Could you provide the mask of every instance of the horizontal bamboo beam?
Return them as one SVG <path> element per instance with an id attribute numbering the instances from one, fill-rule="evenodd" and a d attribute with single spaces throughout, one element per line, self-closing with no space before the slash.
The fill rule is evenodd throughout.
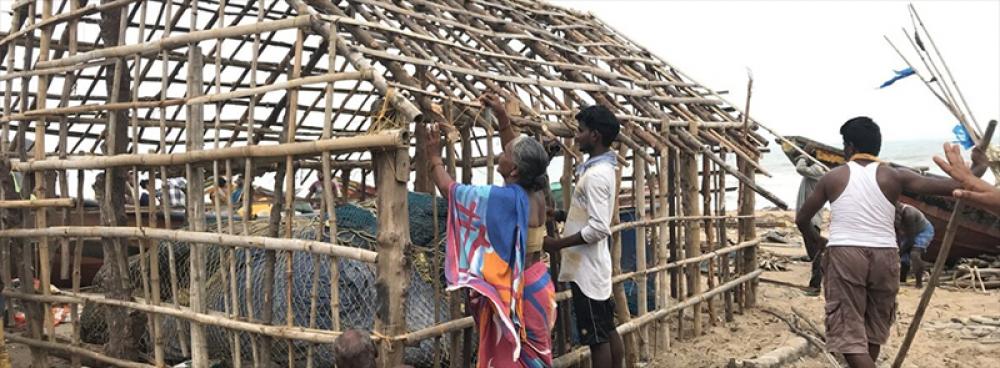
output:
<path id="1" fill-rule="evenodd" d="M 370 80 L 374 74 L 372 70 L 338 73 L 329 73 L 320 75 L 298 78 L 268 85 L 252 88 L 243 89 L 230 92 L 205 95 L 190 99 L 185 103 L 189 105 L 218 102 L 227 100 L 255 95 L 278 90 L 284 90 L 296 88 L 304 85 L 315 84 L 346 80 Z"/>
<path id="2" fill-rule="evenodd" d="M 712 252 L 706 253 L 696 257 L 686 258 L 682 260 L 649 268 L 643 271 L 636 271 L 617 275 L 612 279 L 614 283 L 619 283 L 624 281 L 630 279 L 644 275 L 653 274 L 684 266 L 689 264 L 702 262 L 709 259 L 727 254 L 745 248 L 757 246 L 760 244 L 760 239 L 743 242 L 732 246 L 718 249 Z"/>
<path id="3" fill-rule="evenodd" d="M 616 327 L 616 331 L 621 335 L 624 335 L 634 331 L 638 328 L 663 318 L 671 314 L 699 303 L 703 303 L 710 298 L 734 288 L 755 278 L 759 277 L 763 270 L 759 269 L 728 282 L 699 295 L 692 296 L 680 303 L 656 310 L 634 318 L 630 321 Z M 554 359 L 552 366 L 554 368 L 568 368 L 590 356 L 589 347 L 583 346 Z"/>
<path id="4" fill-rule="evenodd" d="M 75 293 L 67 291 L 62 291 L 55 295 L 27 294 L 18 292 L 4 291 L 3 295 L 18 299 L 46 303 L 69 303 L 82 304 L 89 303 L 119 307 L 149 313 L 173 317 L 204 325 L 264 335 L 272 337 L 324 344 L 332 344 L 341 333 L 337 331 L 330 331 L 299 327 L 266 325 L 236 320 L 220 312 L 199 313 L 193 312 L 190 308 L 167 305 L 153 305 L 141 302 L 112 299 L 100 294 L 84 293 Z M 371 337 L 377 340 L 378 336 Z"/>
<path id="5" fill-rule="evenodd" d="M 30 172 L 42 170 L 60 170 L 99 169 L 134 166 L 148 167 L 153 166 L 171 166 L 241 158 L 260 158 L 310 155 L 325 152 L 338 153 L 374 149 L 389 149 L 406 147 L 409 141 L 407 132 L 403 130 L 388 130 L 366 135 L 275 145 L 243 146 L 168 154 L 133 154 L 104 157 L 82 157 L 62 160 L 56 159 L 32 160 L 25 162 L 10 160 L 13 171 Z"/>
<path id="6" fill-rule="evenodd" d="M 42 20 L 32 25 L 23 27 L 15 32 L 9 34 L 4 39 L 0 40 L 0 47 L 17 38 L 41 28 L 99 12 L 111 10 L 120 7 L 129 5 L 140 0 L 119 0 L 98 5 L 96 4 L 91 4 L 73 11 L 56 15 Z"/>
<path id="7" fill-rule="evenodd" d="M 405 334 L 394 338 L 395 339 L 403 341 L 406 345 L 414 345 L 423 340 L 443 335 L 447 333 L 473 327 L 474 323 L 473 317 L 469 316 L 439 324 Z"/>
<path id="8" fill-rule="evenodd" d="M 110 103 L 100 104 L 89 104 L 48 109 L 40 109 L 30 110 L 20 114 L 7 115 L 0 119 L 3 122 L 29 120 L 40 120 L 39 118 L 50 116 L 69 115 L 101 111 L 112 111 L 132 109 L 139 109 L 154 108 L 183 105 L 185 101 L 184 99 L 170 99 L 168 100 L 160 100 Z"/>
<path id="9" fill-rule="evenodd" d="M 38 348 L 48 350 L 61 351 L 69 354 L 87 358 L 96 361 L 107 364 L 111 366 L 123 368 L 157 368 L 152 365 L 113 358 L 103 354 L 86 349 L 67 344 L 63 344 L 28 338 L 13 334 L 6 337 L 10 342 L 23 344 L 33 348 Z"/>
<path id="10" fill-rule="evenodd" d="M 14 229 L 0 230 L 0 237 L 24 238 L 33 237 L 62 237 L 66 238 L 85 237 L 115 237 L 162 240 L 166 241 L 211 244 L 220 246 L 237 247 L 249 247 L 268 250 L 306 252 L 356 260 L 373 264 L 377 259 L 378 252 L 347 246 L 337 245 L 329 243 L 309 240 L 274 238 L 259 236 L 247 236 L 165 229 L 126 227 L 74 227 L 61 226 L 41 229 Z"/>
<path id="11" fill-rule="evenodd" d="M 140 54 L 167 50 L 206 40 L 235 37 L 251 34 L 271 32 L 286 29 L 306 27 L 311 25 L 313 17 L 308 15 L 301 15 L 280 20 L 242 25 L 208 30 L 197 31 L 169 37 L 146 43 L 109 47 L 54 60 L 38 62 L 34 69 L 44 69 L 69 66 L 86 63 L 92 60 L 104 58 L 116 58 L 136 54 Z"/>
<path id="12" fill-rule="evenodd" d="M 722 216 L 713 216 L 708 215 L 704 216 L 667 216 L 644 220 L 621 223 L 610 228 L 612 233 L 637 227 L 647 227 L 657 225 L 665 222 L 688 221 L 714 220 L 725 219 L 732 219 L 751 218 L 755 217 L 751 215 L 733 216 L 726 215 Z M 630 196 L 623 196 L 623 198 L 627 198 Z"/>
<path id="13" fill-rule="evenodd" d="M 71 208 L 76 206 L 76 201 L 72 198 L 50 198 L 48 199 L 11 200 L 0 200 L 0 208 L 7 209 L 32 208 L 47 208 L 51 207 L 64 208 Z"/>

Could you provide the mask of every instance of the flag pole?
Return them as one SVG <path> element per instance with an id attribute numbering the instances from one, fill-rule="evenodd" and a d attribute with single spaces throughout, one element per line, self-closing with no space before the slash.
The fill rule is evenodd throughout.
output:
<path id="1" fill-rule="evenodd" d="M 923 22 L 913 5 L 909 3 L 908 7 L 912 15 L 916 20 L 923 32 L 927 37 L 931 47 L 935 52 L 941 62 L 944 69 L 948 76 L 948 78 L 955 89 L 959 98 L 967 111 L 968 111 L 976 132 L 969 131 L 979 140 L 982 136 L 982 132 L 964 97 L 947 64 L 943 58 L 940 52 Z"/>

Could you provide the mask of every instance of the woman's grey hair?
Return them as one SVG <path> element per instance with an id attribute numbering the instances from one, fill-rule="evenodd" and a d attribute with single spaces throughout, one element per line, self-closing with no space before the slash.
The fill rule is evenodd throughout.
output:
<path id="1" fill-rule="evenodd" d="M 518 170 L 519 176 L 518 184 L 529 192 L 544 189 L 548 184 L 547 173 L 547 168 L 549 164 L 549 157 L 545 149 L 541 143 L 534 139 L 526 136 L 520 136 L 513 141 L 511 145 L 511 156 Z"/>

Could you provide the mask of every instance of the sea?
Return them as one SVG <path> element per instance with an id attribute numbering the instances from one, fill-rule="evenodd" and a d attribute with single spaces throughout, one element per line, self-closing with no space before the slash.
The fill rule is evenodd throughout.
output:
<path id="1" fill-rule="evenodd" d="M 926 168 L 928 172 L 940 175 L 946 175 L 933 161 L 933 157 L 937 155 L 943 157 L 943 146 L 946 142 L 938 139 L 884 141 L 879 157 L 883 160 L 896 163 L 914 168 Z M 797 173 L 794 166 L 788 159 L 779 146 L 770 144 L 770 151 L 763 156 L 761 163 L 773 176 L 757 175 L 757 183 L 786 202 L 790 209 L 794 209 L 798 188 L 801 178 Z M 756 201 L 757 208 L 775 207 L 775 205 L 763 197 L 759 195 Z M 727 208 L 735 208 L 736 199 L 735 195 L 728 195 L 727 200 Z M 983 178 L 992 183 L 996 180 L 991 173 L 986 173 Z M 823 142 L 833 147 L 841 147 L 840 142 Z M 969 151 L 962 151 L 967 163 L 969 159 Z"/>

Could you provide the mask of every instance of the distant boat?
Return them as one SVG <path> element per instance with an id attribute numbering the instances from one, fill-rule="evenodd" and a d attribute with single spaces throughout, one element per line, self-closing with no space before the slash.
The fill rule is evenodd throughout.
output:
<path id="1" fill-rule="evenodd" d="M 1000 218 L 983 209 L 967 204 L 960 216 L 961 222 L 949 258 L 972 257 L 982 254 L 1000 254 Z M 913 206 L 923 212 L 934 227 L 935 235 L 925 256 L 929 261 L 935 258 L 943 240 L 946 227 L 954 206 L 954 198 L 926 195 L 904 192 L 900 198 L 901 202 Z M 803 137 L 790 135 L 787 139 L 831 168 L 844 164 L 843 150 Z M 890 163 L 893 167 L 909 169 L 926 176 L 937 177 L 941 176 L 924 172 L 902 165 Z M 786 154 L 793 162 L 797 155 L 797 151 L 785 149 Z M 779 141 L 782 145 L 787 144 Z"/>

